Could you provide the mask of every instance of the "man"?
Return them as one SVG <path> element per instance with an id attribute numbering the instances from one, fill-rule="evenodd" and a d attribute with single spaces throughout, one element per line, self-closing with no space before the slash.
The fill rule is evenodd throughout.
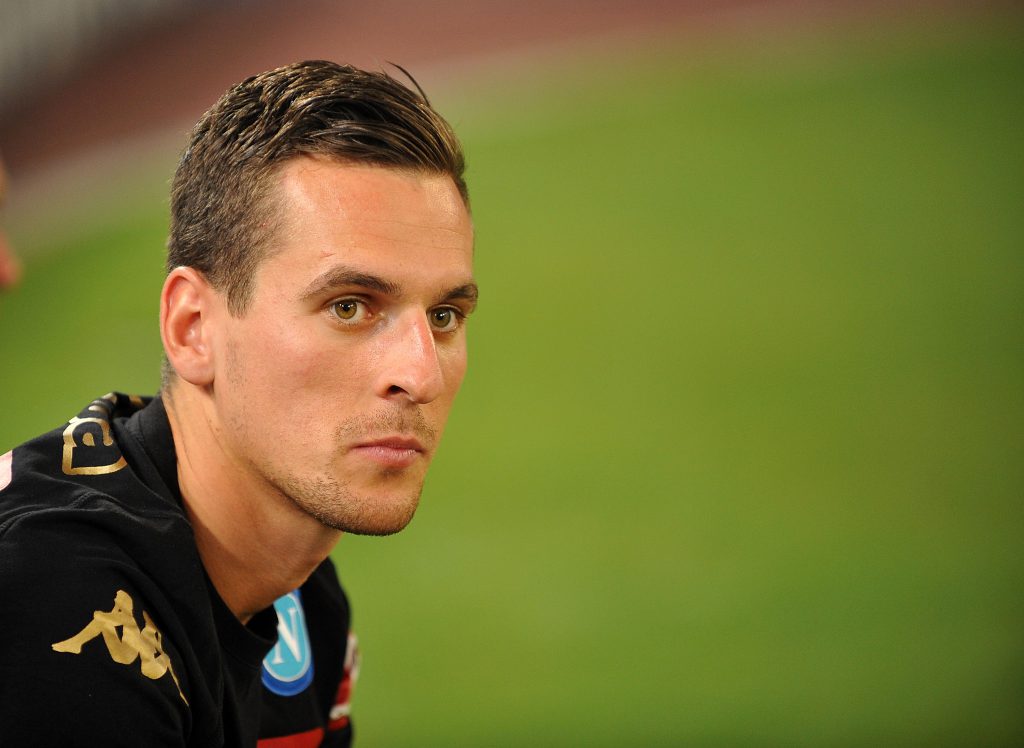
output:
<path id="1" fill-rule="evenodd" d="M 197 124 L 174 178 L 167 273 L 160 302 L 160 327 L 166 355 L 163 392 L 152 401 L 116 394 L 95 401 L 67 424 L 0 457 L 0 632 L 0 693 L 10 712 L 0 723 L 0 745 L 281 746 L 345 745 L 352 739 L 347 707 L 355 655 L 347 636 L 348 606 L 327 556 L 342 533 L 389 534 L 408 524 L 466 366 L 465 322 L 478 297 L 472 274 L 473 235 L 460 148 L 450 128 L 425 99 L 387 76 L 324 62 L 305 62 L 255 76 L 232 88 Z"/>

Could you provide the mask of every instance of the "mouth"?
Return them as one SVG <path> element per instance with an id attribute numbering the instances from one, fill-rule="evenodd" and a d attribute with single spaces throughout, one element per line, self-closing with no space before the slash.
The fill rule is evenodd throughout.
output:
<path id="1" fill-rule="evenodd" d="M 425 449 L 420 441 L 414 437 L 404 436 L 391 436 L 358 443 L 350 448 L 351 453 L 376 463 L 388 469 L 402 469 L 410 466 L 425 455 Z"/>

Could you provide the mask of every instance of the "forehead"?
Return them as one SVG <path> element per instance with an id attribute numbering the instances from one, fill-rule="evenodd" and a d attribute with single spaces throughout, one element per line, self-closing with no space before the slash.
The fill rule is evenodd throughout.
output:
<path id="1" fill-rule="evenodd" d="M 260 266 L 258 286 L 292 278 L 297 282 L 316 276 L 338 263 L 401 280 L 414 277 L 424 283 L 451 283 L 454 276 L 461 276 L 460 283 L 471 279 L 473 230 L 468 211 L 452 179 L 445 175 L 343 163 L 320 157 L 301 156 L 285 163 L 278 172 L 272 204 L 278 218 L 267 257 Z"/>
<path id="2" fill-rule="evenodd" d="M 424 230 L 461 233 L 470 226 L 468 212 L 454 183 L 447 175 L 345 163 L 314 156 L 300 156 L 285 163 L 280 169 L 277 190 L 286 223 L 290 217 L 307 220 L 314 216 L 329 226 L 336 227 L 341 224 L 356 226 L 387 223 L 406 224 L 409 230 L 420 234 Z"/>

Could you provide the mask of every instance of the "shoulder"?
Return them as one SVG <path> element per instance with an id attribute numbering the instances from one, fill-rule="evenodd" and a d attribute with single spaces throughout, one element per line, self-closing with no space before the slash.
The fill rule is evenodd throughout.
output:
<path id="1" fill-rule="evenodd" d="M 137 574 L 146 577 L 174 576 L 182 560 L 196 566 L 199 558 L 189 559 L 189 550 L 194 548 L 191 528 L 182 508 L 156 494 L 135 476 L 131 469 L 119 468 L 114 472 L 73 472 L 66 467 L 83 468 L 58 432 L 52 432 L 0 456 L 0 573 L 0 587 L 20 586 L 40 577 L 47 582 L 41 589 L 53 586 L 66 587 L 115 568 L 121 576 Z M 108 455 L 88 466 L 95 469 L 116 464 L 120 457 L 110 464 Z M 168 555 L 168 547 L 176 549 Z"/>
<path id="2" fill-rule="evenodd" d="M 214 634 L 203 572 L 187 520 L 180 508 L 151 491 L 125 463 L 111 432 L 111 409 L 100 407 L 70 420 L 67 425 L 31 441 L 0 457 L 0 677 L 0 704 L 17 704 L 18 719 L 0 719 L 0 744 L 97 744 L 131 733 L 141 745 L 181 745 L 185 735 L 194 733 L 195 706 L 209 700 L 205 672 L 210 669 L 196 653 Z"/>
<path id="3" fill-rule="evenodd" d="M 131 466 L 125 456 L 131 445 L 119 444 L 115 436 L 115 419 L 141 410 L 147 401 L 139 397 L 109 394 L 92 402 L 64 425 L 27 442 L 0 456 L 0 540 L 4 539 L 14 527 L 27 524 L 36 527 L 38 532 L 61 532 L 64 524 L 83 525 L 97 533 L 105 531 L 128 538 L 145 537 L 147 525 L 156 533 L 166 534 L 170 524 L 187 529 L 187 523 L 180 505 L 151 487 L 153 480 L 143 480 L 137 471 L 143 465 Z"/>

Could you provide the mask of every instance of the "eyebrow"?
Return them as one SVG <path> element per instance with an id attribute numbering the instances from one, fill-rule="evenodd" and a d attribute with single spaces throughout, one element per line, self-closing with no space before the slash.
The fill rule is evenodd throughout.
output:
<path id="1" fill-rule="evenodd" d="M 468 301 L 472 308 L 476 306 L 479 296 L 478 286 L 474 283 L 468 283 L 449 290 L 443 295 L 442 300 L 446 301 L 459 299 Z"/>
<path id="2" fill-rule="evenodd" d="M 399 284 L 346 266 L 335 266 L 319 275 L 311 281 L 301 295 L 301 300 L 306 301 L 322 295 L 332 289 L 346 287 L 361 287 L 384 295 L 402 296 L 402 288 Z M 469 282 L 447 290 L 440 295 L 440 301 L 465 300 L 475 307 L 479 297 L 479 291 L 476 283 Z"/>
<path id="3" fill-rule="evenodd" d="M 316 277 L 307 286 L 300 299 L 306 301 L 323 293 L 333 288 L 348 286 L 356 286 L 375 291 L 382 294 L 396 296 L 401 294 L 401 287 L 397 284 L 373 275 L 358 271 L 347 266 L 335 266 Z"/>

